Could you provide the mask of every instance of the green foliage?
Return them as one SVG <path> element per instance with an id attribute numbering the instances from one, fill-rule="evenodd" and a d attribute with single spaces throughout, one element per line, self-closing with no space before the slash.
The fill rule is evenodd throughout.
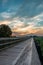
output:
<path id="1" fill-rule="evenodd" d="M 43 37 L 35 37 L 36 42 L 39 43 L 41 49 L 42 55 L 43 57 Z"/>
<path id="2" fill-rule="evenodd" d="M 3 24 L 1 25 L 0 26 L 0 37 L 11 37 L 9 36 L 13 33 L 12 32 L 9 26 L 4 24 Z"/>

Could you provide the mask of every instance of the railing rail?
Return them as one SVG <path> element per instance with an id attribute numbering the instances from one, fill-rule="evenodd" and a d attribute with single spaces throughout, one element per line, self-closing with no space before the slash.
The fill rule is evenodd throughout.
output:
<path id="1" fill-rule="evenodd" d="M 2 49 L 6 47 L 10 47 L 8 46 L 15 44 L 16 42 L 20 42 L 25 40 L 31 37 L 18 37 L 16 38 L 0 38 L 0 49 Z"/>

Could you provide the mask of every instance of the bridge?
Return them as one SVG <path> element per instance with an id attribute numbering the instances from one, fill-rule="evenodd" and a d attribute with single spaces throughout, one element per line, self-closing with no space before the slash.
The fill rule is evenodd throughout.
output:
<path id="1" fill-rule="evenodd" d="M 3 44 L 2 41 L 0 41 L 2 44 L 0 44 L 0 65 L 41 65 L 41 63 L 37 52 L 35 44 L 34 39 L 30 37 L 31 38 L 26 38 L 22 37 L 24 38 L 21 38 L 17 39 L 19 38 L 13 39 L 15 38 L 11 39 L 11 37 L 9 41 L 9 39 L 6 39 L 7 41 L 9 42 L 3 41 Z M 6 40 L 4 39 L 0 39 L 2 40 Z M 16 41 L 15 42 L 15 40 L 16 40 Z M 5 44 L 5 42 L 6 42 L 6 43 Z M 14 45 L 14 43 L 15 43 L 15 44 Z M 4 47 L 3 48 L 3 46 L 4 46 Z"/>

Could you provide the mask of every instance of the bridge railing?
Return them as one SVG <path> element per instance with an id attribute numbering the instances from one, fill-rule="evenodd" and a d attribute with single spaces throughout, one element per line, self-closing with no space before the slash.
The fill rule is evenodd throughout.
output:
<path id="1" fill-rule="evenodd" d="M 17 37 L 15 38 L 0 38 L 0 49 L 7 46 L 14 44 L 17 42 L 20 42 L 30 38 L 31 37 Z"/>

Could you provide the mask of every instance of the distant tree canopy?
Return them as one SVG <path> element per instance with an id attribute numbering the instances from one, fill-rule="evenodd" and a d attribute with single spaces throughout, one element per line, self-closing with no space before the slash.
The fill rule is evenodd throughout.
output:
<path id="1" fill-rule="evenodd" d="M 9 26 L 4 24 L 0 25 L 0 37 L 10 37 L 12 33 L 12 32 Z"/>

